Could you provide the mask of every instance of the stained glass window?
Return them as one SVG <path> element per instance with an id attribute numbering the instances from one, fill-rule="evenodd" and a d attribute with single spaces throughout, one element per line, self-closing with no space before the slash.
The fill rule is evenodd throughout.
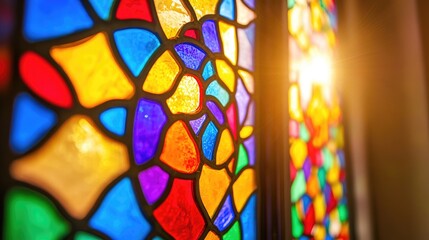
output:
<path id="1" fill-rule="evenodd" d="M 297 239 L 349 239 L 349 223 L 346 193 L 346 180 L 342 115 L 339 100 L 339 96 L 332 80 L 332 63 L 335 56 L 337 21 L 335 0 L 288 0 L 290 69 L 289 106 L 290 168 L 291 190 L 291 210 L 292 236 Z"/>
<path id="2" fill-rule="evenodd" d="M 26 0 L 22 10 L 22 24 L 20 30 L 17 72 L 20 76 L 15 76 L 9 136 L 9 147 L 6 151 L 7 171 L 7 190 L 5 195 L 3 237 L 7 239 L 58 239 L 66 237 L 74 239 L 160 239 L 164 238 L 187 239 L 255 239 L 257 235 L 257 212 L 254 123 L 255 119 L 254 86 L 255 0 L 88 0 Z"/>

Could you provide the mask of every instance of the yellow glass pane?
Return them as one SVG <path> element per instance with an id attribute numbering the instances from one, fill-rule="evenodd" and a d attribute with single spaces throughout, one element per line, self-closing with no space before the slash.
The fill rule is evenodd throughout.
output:
<path id="1" fill-rule="evenodd" d="M 234 26 L 226 23 L 220 20 L 219 25 L 220 35 L 222 40 L 224 53 L 225 57 L 229 59 L 233 65 L 236 65 L 237 61 L 237 43 L 236 30 Z"/>
<path id="2" fill-rule="evenodd" d="M 303 11 L 302 13 L 302 8 L 297 5 L 291 9 L 288 10 L 288 27 L 289 31 L 292 35 L 296 35 L 301 28 L 302 20 L 301 21 L 302 17 Z"/>
<path id="3" fill-rule="evenodd" d="M 198 168 L 200 161 L 199 156 L 197 152 L 197 146 L 190 134 L 188 129 L 183 121 L 177 121 L 169 128 L 166 134 L 164 145 L 161 156 L 160 155 L 160 160 L 174 169 L 180 172 L 185 173 L 191 173 L 195 172 Z"/>
<path id="4" fill-rule="evenodd" d="M 254 93 L 254 79 L 252 75 L 248 72 L 243 70 L 238 70 L 238 73 L 243 81 L 247 89 L 250 93 Z"/>
<path id="5" fill-rule="evenodd" d="M 106 101 L 116 99 L 130 99 L 134 94 L 134 87 L 132 83 L 119 66 L 111 52 L 107 37 L 103 32 L 80 41 L 69 44 L 53 47 L 50 52 L 55 61 L 62 67 L 70 79 L 76 91 L 80 102 L 84 107 L 91 108 L 96 106 Z"/>
<path id="6" fill-rule="evenodd" d="M 166 100 L 168 106 L 173 114 L 183 113 L 188 114 L 197 113 L 200 109 L 201 102 L 200 87 L 198 81 L 195 77 L 189 75 L 185 75 L 181 80 L 176 90 L 171 97 Z"/>
<path id="7" fill-rule="evenodd" d="M 227 128 L 222 132 L 221 136 L 216 155 L 216 164 L 219 165 L 225 163 L 234 152 L 234 143 L 230 132 Z"/>
<path id="8" fill-rule="evenodd" d="M 321 193 L 319 193 L 314 200 L 314 204 L 315 216 L 316 222 L 323 222 L 325 216 L 326 210 L 326 205 L 324 195 Z"/>
<path id="9" fill-rule="evenodd" d="M 233 196 L 235 205 L 238 212 L 241 212 L 245 204 L 250 196 L 256 189 L 256 181 L 255 172 L 253 169 L 249 168 L 245 169 L 234 183 L 233 186 Z"/>
<path id="10" fill-rule="evenodd" d="M 91 209 L 101 193 L 105 188 L 109 184 L 120 175 L 129 169 L 128 151 L 126 146 L 105 136 L 95 127 L 93 122 L 88 117 L 80 115 L 76 115 L 67 120 L 55 134 L 38 150 L 22 158 L 15 161 L 11 166 L 11 174 L 15 179 L 29 183 L 45 190 L 51 194 L 60 202 L 70 215 L 78 219 L 84 218 Z"/>
<path id="11" fill-rule="evenodd" d="M 253 132 L 253 127 L 251 126 L 246 126 L 242 128 L 240 132 L 240 137 L 243 139 L 245 139 L 249 137 Z"/>
<path id="12" fill-rule="evenodd" d="M 230 177 L 225 169 L 218 170 L 210 168 L 208 165 L 204 165 L 202 169 L 199 181 L 199 186 L 201 199 L 204 206 L 208 214 L 212 218 L 223 198 L 228 187 L 230 183 Z"/>
<path id="13" fill-rule="evenodd" d="M 304 162 L 307 156 L 307 146 L 305 142 L 303 140 L 299 139 L 296 139 L 292 141 L 290 149 L 290 155 L 292 159 L 292 161 L 295 167 L 298 169 L 302 168 Z"/>
<path id="14" fill-rule="evenodd" d="M 248 24 L 255 19 L 256 16 L 254 12 L 245 5 L 242 1 L 243 0 L 236 0 L 237 6 L 237 21 L 239 24 L 246 25 Z"/>
<path id="15" fill-rule="evenodd" d="M 332 191 L 335 198 L 336 199 L 342 199 L 343 195 L 343 187 L 341 183 L 342 182 L 337 182 L 334 184 L 332 184 Z"/>
<path id="16" fill-rule="evenodd" d="M 167 38 L 169 39 L 177 37 L 177 35 L 181 27 L 192 20 L 192 19 L 188 11 L 180 0 L 154 0 L 156 11 L 162 28 Z"/>
<path id="17" fill-rule="evenodd" d="M 233 70 L 228 64 L 226 61 L 222 60 L 216 60 L 216 66 L 218 74 L 220 78 L 225 84 L 231 92 L 234 92 L 235 90 L 235 78 L 236 80 L 235 74 Z"/>
<path id="18" fill-rule="evenodd" d="M 217 240 L 221 239 L 213 232 L 212 231 L 208 232 L 208 233 L 205 238 L 205 240 Z"/>
<path id="19" fill-rule="evenodd" d="M 312 2 L 311 5 L 311 20 L 312 26 L 315 31 L 320 31 L 324 30 L 322 28 L 326 25 L 328 16 L 322 8 L 319 2 Z"/>
<path id="20" fill-rule="evenodd" d="M 150 93 L 157 94 L 162 94 L 170 90 L 176 79 L 176 78 L 180 71 L 180 68 L 170 51 L 167 50 L 158 58 L 149 72 L 143 86 L 143 90 Z"/>
<path id="21" fill-rule="evenodd" d="M 216 8 L 218 1 L 216 0 L 189 0 L 189 1 L 193 8 L 198 19 L 198 20 L 205 16 L 205 15 L 214 14 L 215 14 Z"/>
<path id="22" fill-rule="evenodd" d="M 292 84 L 289 89 L 289 114 L 291 118 L 292 119 L 298 121 L 303 121 L 303 114 L 300 102 L 300 95 L 299 88 L 297 84 Z"/>
<path id="23" fill-rule="evenodd" d="M 313 231 L 313 235 L 315 240 L 325 240 L 326 238 L 326 230 L 325 226 L 317 224 L 317 225 L 314 226 Z M 348 235 L 347 233 L 346 235 Z"/>

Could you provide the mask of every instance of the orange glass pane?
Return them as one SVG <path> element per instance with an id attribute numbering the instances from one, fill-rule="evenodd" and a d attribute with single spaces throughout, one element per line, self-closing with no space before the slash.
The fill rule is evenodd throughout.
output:
<path id="1" fill-rule="evenodd" d="M 191 173 L 195 172 L 198 168 L 200 161 L 199 155 L 197 151 L 197 146 L 192 138 L 188 129 L 183 121 L 177 121 L 169 128 L 166 134 L 164 145 L 161 156 L 160 155 L 160 160 L 174 169 L 180 172 L 185 173 Z"/>
<path id="2" fill-rule="evenodd" d="M 234 181 L 233 188 L 233 196 L 235 205 L 238 212 L 241 212 L 247 200 L 251 194 L 255 191 L 256 187 L 256 179 L 255 172 L 254 170 L 249 168 L 249 169 L 244 170 L 235 182 Z"/>
<path id="3" fill-rule="evenodd" d="M 206 234 L 205 240 L 218 240 L 220 239 L 219 236 L 217 236 L 214 232 L 210 231 L 211 232 L 208 232 L 207 236 Z"/>
<path id="4" fill-rule="evenodd" d="M 99 131 L 88 117 L 80 115 L 76 115 L 67 120 L 55 134 L 38 150 L 24 157 L 13 162 L 10 170 L 12 175 L 15 179 L 29 183 L 39 187 L 45 190 L 51 194 L 61 203 L 71 216 L 80 219 L 84 218 L 106 186 L 112 182 L 117 177 L 129 169 L 128 151 L 125 145 L 108 138 Z"/>
<path id="5" fill-rule="evenodd" d="M 234 143 L 231 134 L 229 130 L 225 129 L 222 133 L 220 139 L 220 140 L 217 151 L 216 158 L 216 164 L 219 165 L 225 163 L 234 152 Z"/>
<path id="6" fill-rule="evenodd" d="M 222 200 L 228 187 L 230 183 L 230 178 L 226 170 L 224 169 L 219 170 L 213 169 L 206 165 L 204 165 L 202 169 L 201 175 L 199 181 L 199 186 L 201 199 L 206 210 L 210 217 L 213 217 L 214 214 Z"/>

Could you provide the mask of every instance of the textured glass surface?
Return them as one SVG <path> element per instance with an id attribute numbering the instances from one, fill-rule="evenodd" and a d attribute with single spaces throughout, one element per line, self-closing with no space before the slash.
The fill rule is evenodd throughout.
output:
<path id="1" fill-rule="evenodd" d="M 118 99 L 129 99 L 134 93 L 134 87 L 133 85 L 118 64 L 110 49 L 106 34 L 100 33 L 88 38 L 69 44 L 52 47 L 51 54 L 54 59 L 64 70 L 70 79 L 74 87 L 81 104 L 86 107 L 91 108 L 109 100 Z"/>
<path id="2" fill-rule="evenodd" d="M 313 1 L 289 0 L 288 5 L 289 24 L 290 84 L 288 95 L 289 103 L 290 168 L 292 208 L 291 212 L 292 234 L 294 238 L 329 239 L 349 239 L 349 225 L 346 192 L 346 175 L 343 151 L 344 147 L 343 138 L 342 115 L 339 100 L 339 95 L 333 82 L 332 69 L 332 63 L 335 57 L 336 41 L 336 9 L 335 2 L 330 0 Z"/>
<path id="3" fill-rule="evenodd" d="M 12 163 L 10 171 L 13 177 L 18 180 L 40 187 L 54 196 L 61 202 L 63 206 L 71 216 L 81 219 L 86 216 L 99 196 L 111 181 L 127 170 L 129 166 L 127 150 L 125 145 L 105 137 L 94 125 L 89 118 L 81 115 L 75 115 L 68 119 L 60 128 L 45 144 L 35 151 L 18 159 Z"/>
<path id="4" fill-rule="evenodd" d="M 254 2 L 250 0 L 91 0 L 87 1 L 73 0 L 56 1 L 26 0 L 18 16 L 23 16 L 21 37 L 16 50 L 17 80 L 10 98 L 12 114 L 5 169 L 8 186 L 5 202 L 9 207 L 5 214 L 4 235 L 0 238 L 25 239 L 29 238 L 90 240 L 95 239 L 257 239 L 256 185 L 254 121 L 255 116 L 253 66 L 255 15 Z M 332 187 L 332 194 L 339 194 L 338 188 Z M 341 210 L 337 214 L 343 218 L 346 214 Z"/>

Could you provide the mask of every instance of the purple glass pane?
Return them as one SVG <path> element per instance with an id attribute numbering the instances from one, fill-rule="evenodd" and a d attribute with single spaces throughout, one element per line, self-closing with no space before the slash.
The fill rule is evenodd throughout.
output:
<path id="1" fill-rule="evenodd" d="M 189 43 L 182 43 L 175 46 L 175 49 L 177 53 L 182 60 L 188 68 L 195 70 L 197 70 L 200 68 L 201 64 L 204 59 L 206 55 L 201 49 Z"/>
<path id="2" fill-rule="evenodd" d="M 255 113 L 255 104 L 252 102 L 251 102 L 248 110 L 247 117 L 245 121 L 244 125 L 252 125 L 252 126 L 254 125 Z"/>
<path id="3" fill-rule="evenodd" d="M 157 149 L 160 136 L 162 129 L 165 124 L 167 119 L 162 107 L 159 103 L 152 101 L 144 99 L 140 99 L 136 110 L 134 127 L 133 134 L 133 146 L 135 161 L 138 164 L 142 164 L 153 158 L 154 155 Z"/>
<path id="4" fill-rule="evenodd" d="M 248 154 L 249 160 L 249 164 L 252 166 L 256 165 L 255 164 L 255 138 L 256 137 L 252 136 L 250 138 L 245 141 L 244 142 L 244 146 L 246 147 Z"/>
<path id="5" fill-rule="evenodd" d="M 209 21 L 204 22 L 202 26 L 202 31 L 205 44 L 213 53 L 217 53 L 220 52 L 220 46 L 218 37 L 216 29 L 215 22 L 211 20 L 207 20 Z"/>
<path id="6" fill-rule="evenodd" d="M 208 105 L 207 106 L 211 112 L 215 117 L 219 123 L 219 124 L 223 124 L 224 122 L 224 118 L 223 113 L 214 102 L 210 101 L 208 101 L 206 105 Z"/>
<path id="7" fill-rule="evenodd" d="M 142 191 L 149 205 L 151 205 L 157 201 L 161 196 L 165 190 L 169 179 L 169 175 L 158 166 L 155 166 L 140 172 L 138 176 Z"/>
<path id="8" fill-rule="evenodd" d="M 244 118 L 245 120 L 248 105 L 250 98 L 240 78 L 237 85 L 237 91 L 235 97 L 237 102 L 238 108 L 238 112 L 239 120 L 240 124 L 243 124 Z"/>
<path id="9" fill-rule="evenodd" d="M 255 24 L 252 23 L 248 28 L 244 29 L 238 29 L 237 33 L 238 37 L 239 45 L 239 57 L 238 62 L 240 66 L 249 70 L 253 71 L 254 69 L 254 46 Z"/>
<path id="10" fill-rule="evenodd" d="M 191 120 L 190 123 L 190 124 L 192 128 L 196 135 L 197 133 L 197 136 L 199 132 L 201 128 L 201 127 L 205 121 L 206 117 L 205 113 L 203 116 L 195 120 Z"/>
<path id="11" fill-rule="evenodd" d="M 217 228 L 221 231 L 225 230 L 232 222 L 233 221 L 235 216 L 232 204 L 231 197 L 232 196 L 228 196 L 216 219 L 214 223 Z"/>
<path id="12" fill-rule="evenodd" d="M 303 167 L 303 169 L 304 173 L 306 181 L 307 181 L 310 176 L 311 172 L 311 162 L 309 157 L 308 156 L 304 162 Z"/>
<path id="13" fill-rule="evenodd" d="M 244 4 L 245 2 L 249 7 L 254 9 L 255 7 L 255 0 L 244 0 Z"/>

